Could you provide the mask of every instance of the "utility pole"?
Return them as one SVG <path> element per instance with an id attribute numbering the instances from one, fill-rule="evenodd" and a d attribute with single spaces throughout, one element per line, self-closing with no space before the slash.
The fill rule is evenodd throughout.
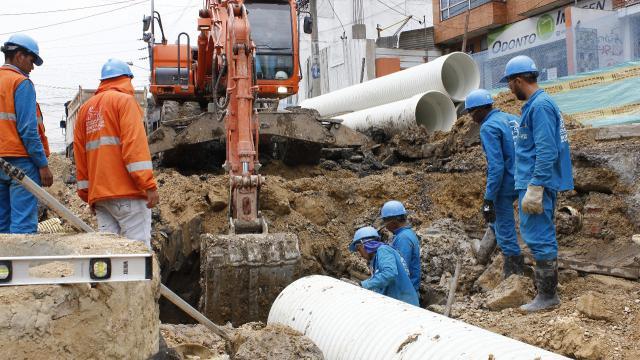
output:
<path id="1" fill-rule="evenodd" d="M 463 37 L 462 47 L 461 51 L 465 53 L 467 52 L 466 49 L 467 39 L 468 33 L 468 29 L 470 13 L 470 8 L 468 8 L 466 13 L 465 24 L 464 32 Z"/>
<path id="2" fill-rule="evenodd" d="M 318 23 L 317 0 L 310 0 L 310 9 L 312 21 L 312 32 L 311 37 L 312 41 L 311 46 L 311 97 L 315 97 L 321 95 L 321 80 L 320 63 L 319 44 Z"/>

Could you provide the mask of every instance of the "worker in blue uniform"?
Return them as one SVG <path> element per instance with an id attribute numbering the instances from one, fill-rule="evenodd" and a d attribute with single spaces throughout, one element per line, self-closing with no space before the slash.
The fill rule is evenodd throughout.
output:
<path id="1" fill-rule="evenodd" d="M 493 100 L 491 95 L 486 89 L 478 89 L 469 93 L 465 100 L 465 108 L 471 116 L 473 121 L 480 124 L 480 139 L 487 163 L 486 187 L 482 209 L 482 213 L 485 220 L 494 231 L 498 245 L 504 254 L 503 274 L 505 279 L 514 274 L 522 275 L 524 268 L 524 259 L 518 241 L 515 227 L 514 212 L 514 203 L 517 197 L 514 187 L 514 170 L 515 148 L 514 142 L 517 136 L 518 122 L 518 117 L 493 108 Z"/>
<path id="2" fill-rule="evenodd" d="M 385 228 L 393 233 L 393 237 L 390 244 L 402 257 L 407 265 L 409 272 L 409 277 L 417 293 L 419 293 L 419 289 L 421 278 L 421 266 L 420 243 L 407 218 L 407 212 L 402 203 L 396 200 L 386 201 L 381 208 L 380 217 L 384 224 Z"/>
<path id="3" fill-rule="evenodd" d="M 357 230 L 349 247 L 350 252 L 358 252 L 364 259 L 368 261 L 372 272 L 372 276 L 359 284 L 364 288 L 396 299 L 419 307 L 418 296 L 409 278 L 407 267 L 399 253 L 390 246 L 380 241 L 380 236 L 376 229 L 370 226 L 366 226 Z"/>
<path id="4" fill-rule="evenodd" d="M 520 100 L 526 101 L 522 108 L 522 113 L 518 129 L 518 139 L 516 145 L 515 178 L 515 188 L 518 192 L 519 204 L 520 232 L 535 259 L 535 275 L 537 294 L 533 301 L 522 306 L 521 311 L 530 312 L 542 310 L 558 305 L 560 301 L 557 295 L 558 272 L 557 263 L 558 248 L 554 220 L 557 192 L 573 189 L 573 179 L 568 137 L 563 118 L 556 103 L 537 84 L 538 70 L 533 60 L 526 56 L 516 56 L 507 63 L 502 81 L 507 83 L 512 93 Z"/>

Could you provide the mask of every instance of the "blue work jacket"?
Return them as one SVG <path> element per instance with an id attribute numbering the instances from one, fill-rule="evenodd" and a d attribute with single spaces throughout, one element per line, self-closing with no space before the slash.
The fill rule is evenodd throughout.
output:
<path id="1" fill-rule="evenodd" d="M 388 245 L 380 245 L 370 263 L 372 270 L 372 276 L 368 279 L 361 282 L 363 288 L 379 293 L 416 306 L 419 306 L 418 296 L 409 278 L 407 269 L 399 253 Z"/>
<path id="2" fill-rule="evenodd" d="M 517 190 L 526 189 L 528 185 L 542 186 L 548 189 L 558 191 L 573 190 L 573 179 L 568 137 L 562 116 L 557 106 L 549 96 L 540 88 L 531 97 L 522 108 L 522 113 L 518 130 L 518 140 L 516 144 L 516 157 L 515 186 Z"/>
<path id="3" fill-rule="evenodd" d="M 515 143 L 517 138 L 518 130 L 518 117 L 498 110 L 494 108 L 485 118 L 480 129 L 480 137 L 482 146 L 487 162 L 487 173 L 486 188 L 484 198 L 495 202 L 498 195 L 505 196 L 515 196 L 514 181 Z"/>
<path id="4" fill-rule="evenodd" d="M 414 231 L 408 226 L 397 229 L 394 233 L 394 236 L 390 244 L 402 257 L 408 269 L 408 274 L 416 292 L 419 292 L 419 287 L 421 279 L 421 268 L 420 247 L 420 243 Z"/>

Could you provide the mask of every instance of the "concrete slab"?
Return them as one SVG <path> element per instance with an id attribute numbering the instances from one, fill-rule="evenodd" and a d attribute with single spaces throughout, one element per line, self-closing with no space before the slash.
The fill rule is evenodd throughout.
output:
<path id="1" fill-rule="evenodd" d="M 141 282 L 111 283 L 99 283 L 93 287 L 89 284 L 17 286 L 0 287 L 0 347 L 3 358 L 20 359 L 96 359 L 100 358 L 129 359 L 143 359 L 157 353 L 159 343 L 159 313 L 157 301 L 159 294 L 159 268 L 154 260 L 153 280 Z M 128 254 L 148 252 L 144 244 L 107 234 L 94 234 L 72 235 L 51 234 L 43 235 L 0 235 L 0 256 L 24 256 L 101 254 Z"/>

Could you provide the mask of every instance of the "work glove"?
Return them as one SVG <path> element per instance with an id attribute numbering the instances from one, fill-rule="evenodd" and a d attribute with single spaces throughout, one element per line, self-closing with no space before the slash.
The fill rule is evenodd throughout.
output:
<path id="1" fill-rule="evenodd" d="M 360 287 L 361 285 L 359 281 L 356 281 L 348 278 L 342 277 L 340 280 L 355 286 Z"/>
<path id="2" fill-rule="evenodd" d="M 495 209 L 494 204 L 492 200 L 485 199 L 483 203 L 482 209 L 482 213 L 485 221 L 489 224 L 495 222 L 496 218 Z"/>
<path id="3" fill-rule="evenodd" d="M 527 214 L 543 214 L 543 197 L 544 187 L 542 186 L 528 185 L 527 190 L 521 204 L 522 211 Z"/>

